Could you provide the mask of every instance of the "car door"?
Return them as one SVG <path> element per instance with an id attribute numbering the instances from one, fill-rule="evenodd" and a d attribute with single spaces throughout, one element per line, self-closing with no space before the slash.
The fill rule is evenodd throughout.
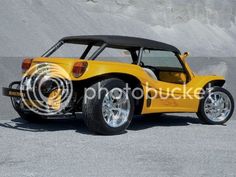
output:
<path id="1" fill-rule="evenodd" d="M 151 71 L 157 78 L 149 76 L 152 78 L 154 84 L 149 85 L 150 90 L 148 90 L 146 106 L 146 111 L 150 113 L 151 112 L 194 112 L 197 107 L 193 105 L 199 104 L 194 97 L 193 99 L 193 90 L 188 86 L 189 79 L 187 71 L 184 66 L 180 59 L 172 52 L 167 51 L 149 50 L 144 50 L 142 57 L 141 64 L 145 71 L 147 71 L 151 76 Z"/>

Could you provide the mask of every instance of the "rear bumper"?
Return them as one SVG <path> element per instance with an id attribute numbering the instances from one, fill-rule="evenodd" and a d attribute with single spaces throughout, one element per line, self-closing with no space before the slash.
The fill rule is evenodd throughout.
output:
<path id="1" fill-rule="evenodd" d="M 20 83 L 19 81 L 13 82 L 8 86 L 10 87 L 3 87 L 2 90 L 2 95 L 5 96 L 12 98 L 16 98 L 14 99 L 11 99 L 12 104 L 15 110 L 18 111 L 28 112 L 32 112 L 33 111 L 29 109 L 31 108 L 35 110 L 35 105 L 39 106 L 44 105 L 44 106 L 48 104 L 49 103 L 44 100 L 43 101 L 39 94 L 32 92 L 34 91 L 28 90 L 23 90 L 19 89 L 20 87 Z M 55 112 L 55 114 L 46 115 L 45 117 L 49 118 L 50 117 L 60 117 L 65 118 L 73 116 L 74 118 L 75 114 L 74 110 L 64 111 L 64 110 L 59 112 Z M 50 104 L 46 109 L 51 110 L 57 110 L 53 107 L 54 102 L 53 101 L 51 106 Z M 19 98 L 21 99 L 17 99 L 17 98 Z M 24 101 L 21 100 L 25 99 L 24 100 Z"/>
<path id="2" fill-rule="evenodd" d="M 29 91 L 22 90 L 18 89 L 8 88 L 3 87 L 2 90 L 2 94 L 3 96 L 14 97 L 21 97 L 21 98 L 34 100 L 43 101 L 38 98 L 35 98 L 35 94 L 33 92 Z"/>
<path id="3" fill-rule="evenodd" d="M 2 90 L 2 94 L 3 96 L 14 97 L 23 97 L 21 96 L 25 97 L 25 93 L 22 92 L 21 94 L 21 91 L 18 89 L 7 88 L 3 87 Z"/>

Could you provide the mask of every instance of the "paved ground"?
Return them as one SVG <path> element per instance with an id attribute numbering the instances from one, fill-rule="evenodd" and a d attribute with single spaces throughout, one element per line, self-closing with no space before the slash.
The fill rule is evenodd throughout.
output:
<path id="1" fill-rule="evenodd" d="M 13 118 L 10 120 L 0 120 L 0 177 L 19 177 L 82 176 L 158 176 L 162 177 L 169 176 L 207 176 L 222 177 L 227 176 L 232 177 L 236 176 L 236 119 L 229 121 L 226 126 L 217 126 L 203 125 L 192 115 L 183 115 L 184 117 L 177 115 L 166 115 L 160 118 L 152 117 L 136 117 L 128 130 L 125 134 L 114 136 L 103 136 L 90 134 L 81 120 L 67 120 L 53 121 L 49 123 L 40 125 L 27 123 L 19 118 Z"/>

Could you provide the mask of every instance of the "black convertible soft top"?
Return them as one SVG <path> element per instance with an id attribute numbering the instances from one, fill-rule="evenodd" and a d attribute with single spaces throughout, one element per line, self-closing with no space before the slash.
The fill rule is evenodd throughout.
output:
<path id="1" fill-rule="evenodd" d="M 173 52 L 177 54 L 180 54 L 180 50 L 175 47 L 171 45 L 164 43 L 152 40 L 142 38 L 134 37 L 123 36 L 105 35 L 88 35 L 86 36 L 71 36 L 62 38 L 60 41 L 67 43 L 81 44 L 90 45 L 100 46 L 104 44 L 105 43 L 108 47 L 124 49 L 130 49 L 135 48 L 140 49 L 138 48 L 151 49 L 158 50 L 169 51 Z"/>

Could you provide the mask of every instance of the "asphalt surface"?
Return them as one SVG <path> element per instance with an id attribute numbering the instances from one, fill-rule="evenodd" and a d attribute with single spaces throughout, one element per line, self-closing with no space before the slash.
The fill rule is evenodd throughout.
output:
<path id="1" fill-rule="evenodd" d="M 87 129 L 82 120 L 58 120 L 52 121 L 46 124 L 34 124 L 28 123 L 20 119 L 11 106 L 9 98 L 0 96 L 0 177 L 48 177 L 99 176 L 158 176 L 162 177 L 169 176 L 176 176 L 196 177 L 194 176 L 232 177 L 236 176 L 236 115 L 234 114 L 231 120 L 224 126 L 216 126 L 204 125 L 200 123 L 194 114 L 170 114 L 160 117 L 135 117 L 132 122 L 127 132 L 121 135 L 113 136 L 103 136 L 91 134 Z M 191 67 L 202 74 L 213 73 L 225 76 L 227 81 L 225 87 L 229 89 L 234 97 L 236 94 L 236 79 L 233 71 L 235 70 L 235 58 L 218 58 L 214 59 L 208 58 L 199 59 L 190 59 Z M 0 58 L 0 86 L 6 86 L 12 81 L 20 79 L 20 64 L 23 59 L 17 58 Z"/>
<path id="2" fill-rule="evenodd" d="M 169 176 L 187 176 L 185 177 L 193 176 L 232 177 L 236 176 L 236 120 L 229 121 L 226 126 L 211 126 L 202 124 L 192 115 L 165 115 L 161 117 L 136 117 L 132 122 L 127 132 L 123 134 L 114 136 L 102 136 L 90 133 L 84 125 L 82 120 L 58 120 L 43 124 L 34 124 L 28 123 L 18 118 L 0 121 L 0 176 L 3 177 L 51 177 L 68 176 L 66 177 L 79 176 L 94 176 L 98 177 L 111 176 L 158 176 L 162 177 Z"/>

